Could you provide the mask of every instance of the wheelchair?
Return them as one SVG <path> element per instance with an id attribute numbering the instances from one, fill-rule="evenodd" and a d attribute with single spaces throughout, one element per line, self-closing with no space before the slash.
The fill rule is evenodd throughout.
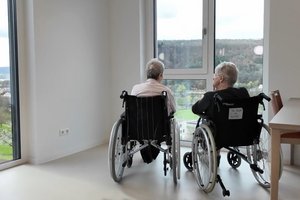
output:
<path id="1" fill-rule="evenodd" d="M 271 143 L 269 127 L 264 122 L 262 116 L 259 112 L 259 108 L 265 109 L 263 100 L 272 100 L 262 92 L 258 96 L 241 99 L 222 99 L 217 93 L 214 97 L 214 115 L 215 117 L 213 121 L 204 116 L 201 116 L 193 134 L 192 145 L 192 151 L 184 154 L 183 161 L 186 168 L 194 173 L 197 184 L 204 192 L 209 193 L 214 189 L 216 183 L 219 183 L 222 189 L 223 196 L 230 196 L 230 191 L 226 189 L 220 176 L 217 172 L 220 156 L 217 152 L 222 148 L 228 149 L 227 160 L 232 168 L 237 169 L 241 164 L 241 159 L 248 163 L 255 178 L 260 185 L 265 188 L 270 188 Z M 280 177 L 282 172 L 282 163 L 280 159 Z"/>
<path id="2" fill-rule="evenodd" d="M 115 122 L 112 128 L 109 145 L 109 161 L 110 175 L 115 182 L 120 182 L 122 179 L 125 167 L 130 168 L 132 164 L 134 154 L 145 149 L 150 147 L 163 153 L 163 165 L 164 175 L 166 176 L 168 170 L 172 169 L 173 181 L 176 185 L 179 178 L 180 180 L 180 153 L 179 130 L 173 114 L 168 114 L 167 101 L 167 92 L 163 91 L 161 95 L 148 97 L 140 97 L 128 95 L 127 91 L 123 91 L 120 97 L 123 101 L 122 107 L 125 107 L 125 112 L 121 114 L 120 119 Z"/>

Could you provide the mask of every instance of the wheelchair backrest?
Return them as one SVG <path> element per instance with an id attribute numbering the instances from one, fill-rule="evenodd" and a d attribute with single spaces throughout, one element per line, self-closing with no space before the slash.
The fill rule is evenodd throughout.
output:
<path id="1" fill-rule="evenodd" d="M 220 148 L 230 146 L 244 146 L 253 145 L 254 141 L 259 139 L 260 133 L 262 126 L 263 121 L 261 116 L 258 112 L 259 105 L 262 101 L 262 97 L 258 96 L 240 99 L 222 99 L 215 95 L 214 119 L 213 120 L 215 124 L 216 132 L 215 138 L 217 147 Z"/>
<path id="2" fill-rule="evenodd" d="M 165 135 L 170 133 L 169 130 L 169 125 L 167 105 L 167 93 L 162 91 L 162 95 L 146 97 L 140 97 L 129 95 L 124 95 L 125 109 L 125 123 L 124 123 L 126 131 L 127 136 L 127 140 L 156 140 L 163 141 Z"/>

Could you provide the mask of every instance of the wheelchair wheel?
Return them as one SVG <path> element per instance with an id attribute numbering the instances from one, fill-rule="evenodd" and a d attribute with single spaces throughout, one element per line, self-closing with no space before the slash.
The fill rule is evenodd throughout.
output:
<path id="1" fill-rule="evenodd" d="M 172 119 L 171 123 L 171 127 L 172 145 L 171 151 L 172 155 L 172 162 L 171 162 L 173 173 L 173 180 L 176 185 L 177 183 L 177 179 L 180 179 L 180 148 L 179 133 L 177 124 L 175 120 L 176 119 Z"/>
<path id="2" fill-rule="evenodd" d="M 208 192 L 212 191 L 216 183 L 217 169 L 216 147 L 213 135 L 210 129 L 207 125 L 202 124 L 197 128 L 193 137 L 192 146 L 192 150 L 193 168 L 196 179 L 199 186 L 203 191 Z"/>
<path id="3" fill-rule="evenodd" d="M 269 188 L 270 186 L 271 170 L 271 138 L 269 128 L 267 125 L 263 124 L 260 136 L 260 139 L 258 144 L 250 145 L 252 146 L 247 146 L 247 155 L 250 162 L 254 164 L 254 167 L 251 167 L 252 172 L 255 178 L 259 184 L 265 188 Z M 281 177 L 282 171 L 282 155 L 281 155 L 280 156 L 280 165 L 279 170 L 280 168 L 280 173 L 279 177 Z"/>
<path id="4" fill-rule="evenodd" d="M 114 181 L 119 182 L 121 181 L 126 163 L 126 156 L 127 158 L 126 151 L 126 145 L 122 145 L 121 141 L 122 137 L 122 119 L 119 119 L 113 126 L 111 133 L 109 145 L 109 165 L 111 177 L 112 177 Z"/>
<path id="5" fill-rule="evenodd" d="M 230 150 L 227 154 L 227 160 L 231 167 L 235 169 L 237 169 L 241 164 L 241 157 L 237 154 L 231 151 Z"/>

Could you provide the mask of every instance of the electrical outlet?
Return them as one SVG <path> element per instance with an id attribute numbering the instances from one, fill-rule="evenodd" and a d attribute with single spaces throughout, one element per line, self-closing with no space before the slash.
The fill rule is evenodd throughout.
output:
<path id="1" fill-rule="evenodd" d="M 70 129 L 69 128 L 65 128 L 63 129 L 59 129 L 59 136 L 65 136 L 69 134 L 70 133 Z"/>

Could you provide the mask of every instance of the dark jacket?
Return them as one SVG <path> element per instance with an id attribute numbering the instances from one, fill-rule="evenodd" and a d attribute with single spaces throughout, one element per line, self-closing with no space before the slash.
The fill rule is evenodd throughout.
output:
<path id="1" fill-rule="evenodd" d="M 233 88 L 232 87 L 222 90 L 214 91 L 210 91 L 205 93 L 203 98 L 202 99 L 197 101 L 192 107 L 192 109 L 193 113 L 198 115 L 201 116 L 205 115 L 206 116 L 213 121 L 214 96 L 217 92 L 222 98 L 223 99 L 244 98 L 250 97 L 248 92 L 246 88 Z"/>

